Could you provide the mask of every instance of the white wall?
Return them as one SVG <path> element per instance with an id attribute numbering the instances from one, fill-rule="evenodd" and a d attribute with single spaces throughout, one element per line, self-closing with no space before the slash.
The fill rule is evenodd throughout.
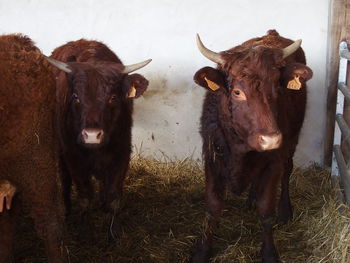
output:
<path id="1" fill-rule="evenodd" d="M 161 155 L 163 151 L 168 156 L 182 158 L 191 155 L 196 158 L 201 156 L 201 141 L 198 131 L 199 119 L 204 91 L 191 80 L 195 71 L 206 65 L 213 66 L 213 63 L 202 57 L 195 46 L 195 33 L 199 32 L 206 46 L 216 51 L 225 50 L 253 37 L 264 35 L 268 29 L 277 29 L 281 35 L 293 39 L 303 38 L 302 46 L 306 52 L 308 63 L 314 72 L 314 77 L 309 83 L 309 96 L 307 116 L 295 159 L 298 165 L 307 165 L 311 161 L 321 162 L 325 109 L 325 78 L 328 0 L 176 0 L 119 1 L 115 0 L 59 0 L 54 1 L 34 0 L 0 0 L 0 33 L 22 32 L 30 36 L 47 56 L 56 47 L 68 41 L 86 38 L 100 40 L 110 46 L 127 65 L 153 57 L 153 63 L 139 71 L 150 80 L 150 86 L 144 97 L 137 100 L 134 119 L 134 144 L 140 147 L 142 142 L 142 150 L 145 155 Z"/>

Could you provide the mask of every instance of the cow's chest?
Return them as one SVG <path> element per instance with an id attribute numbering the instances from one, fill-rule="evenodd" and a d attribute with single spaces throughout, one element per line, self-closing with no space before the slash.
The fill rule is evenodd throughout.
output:
<path id="1" fill-rule="evenodd" d="M 95 177 L 99 179 L 101 177 L 112 167 L 115 162 L 110 154 L 106 153 L 102 151 L 80 151 L 79 154 L 81 158 L 78 158 L 81 160 L 80 165 L 81 169 L 87 171 L 90 176 L 93 174 Z"/>
<path id="2" fill-rule="evenodd" d="M 272 153 L 260 153 L 255 151 L 245 152 L 241 151 L 239 144 L 229 144 L 225 138 L 220 136 L 211 142 L 210 150 L 211 150 L 212 163 L 214 164 L 214 170 L 215 176 L 220 178 L 229 189 L 236 194 L 240 194 L 251 184 L 256 181 L 257 178 L 261 176 L 265 168 L 269 165 Z"/>

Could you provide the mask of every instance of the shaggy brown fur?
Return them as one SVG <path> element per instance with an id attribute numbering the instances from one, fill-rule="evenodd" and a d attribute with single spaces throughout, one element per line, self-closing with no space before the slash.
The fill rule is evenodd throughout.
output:
<path id="1" fill-rule="evenodd" d="M 20 201 L 25 202 L 30 208 L 30 214 L 33 219 L 37 233 L 44 241 L 47 251 L 49 262 L 63 262 L 62 252 L 62 229 L 63 209 L 57 183 L 57 172 L 56 143 L 53 126 L 55 91 L 55 83 L 53 74 L 48 70 L 48 64 L 43 56 L 28 37 L 18 34 L 0 36 L 0 125 L 1 129 L 0 144 L 1 151 L 0 156 L 0 181 L 8 181 L 17 188 L 17 192 L 10 210 L 5 209 L 0 215 L 0 262 L 9 262 L 12 252 L 13 234 L 15 227 L 16 215 L 21 206 Z"/>
<path id="2" fill-rule="evenodd" d="M 292 217 L 292 211 L 289 195 L 289 177 L 293 167 L 293 156 L 305 114 L 306 98 L 306 81 L 312 77 L 312 72 L 305 64 L 305 57 L 301 48 L 283 60 L 281 49 L 293 43 L 293 41 L 283 38 L 274 30 L 270 30 L 266 36 L 252 39 L 236 47 L 220 53 L 221 57 L 225 62 L 216 69 L 206 67 L 198 71 L 194 78 L 197 83 L 210 91 L 206 94 L 201 121 L 201 134 L 203 138 L 203 152 L 205 163 L 206 187 L 206 196 L 209 213 L 205 221 L 205 232 L 192 261 L 196 263 L 209 261 L 214 229 L 218 222 L 222 211 L 223 199 L 225 190 L 229 190 L 237 194 L 242 193 L 247 186 L 251 185 L 251 191 L 248 205 L 252 206 L 255 201 L 263 229 L 262 261 L 266 263 L 278 262 L 272 234 L 273 215 L 275 208 L 278 184 L 282 183 L 282 190 L 279 208 L 279 217 L 284 223 Z M 276 147 L 266 150 L 262 146 L 261 136 L 282 139 L 282 143 Z M 297 77 L 301 80 L 301 90 L 287 90 L 287 83 Z M 216 84 L 219 89 L 212 91 L 208 79 Z"/>

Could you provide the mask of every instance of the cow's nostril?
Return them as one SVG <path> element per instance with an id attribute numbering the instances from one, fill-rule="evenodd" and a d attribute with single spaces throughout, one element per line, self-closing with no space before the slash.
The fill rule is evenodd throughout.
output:
<path id="1" fill-rule="evenodd" d="M 88 129 L 83 129 L 81 133 L 82 134 L 83 142 L 86 144 L 100 144 L 103 138 L 103 135 L 104 133 L 102 129 L 94 129 L 86 128 Z"/>
<path id="2" fill-rule="evenodd" d="M 264 136 L 263 135 L 259 135 L 258 138 L 259 145 L 260 144 L 264 142 Z"/>
<path id="3" fill-rule="evenodd" d="M 272 136 L 268 136 L 260 135 L 259 138 L 259 142 L 263 144 L 269 143 L 273 137 Z"/>
<path id="4" fill-rule="evenodd" d="M 83 136 L 84 141 L 88 140 L 89 139 L 89 135 L 86 131 L 85 128 L 84 131 L 83 129 L 81 133 Z"/>
<path id="5" fill-rule="evenodd" d="M 97 133 L 97 139 L 101 139 L 102 135 L 103 135 L 103 131 L 101 129 L 101 131 Z"/>

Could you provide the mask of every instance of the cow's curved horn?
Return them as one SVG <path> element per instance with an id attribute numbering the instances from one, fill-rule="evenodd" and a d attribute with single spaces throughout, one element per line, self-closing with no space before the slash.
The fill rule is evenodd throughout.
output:
<path id="1" fill-rule="evenodd" d="M 67 73 L 71 73 L 72 71 L 69 66 L 69 65 L 65 63 L 54 59 L 49 57 L 45 57 L 49 63 L 61 70 Z"/>
<path id="2" fill-rule="evenodd" d="M 282 50 L 283 52 L 283 59 L 294 53 L 301 45 L 302 41 L 300 38 L 299 40 L 297 40 L 293 43 Z"/>
<path id="3" fill-rule="evenodd" d="M 130 65 L 126 65 L 122 73 L 126 73 L 124 74 L 130 73 L 144 67 L 152 61 L 152 59 L 148 59 L 148 60 L 138 63 Z"/>
<path id="4" fill-rule="evenodd" d="M 199 34 L 197 34 L 196 37 L 197 46 L 199 50 L 205 57 L 214 62 L 219 64 L 223 64 L 224 63 L 223 59 L 222 59 L 220 54 L 217 53 L 212 51 L 205 47 L 201 40 L 199 36 Z"/>

